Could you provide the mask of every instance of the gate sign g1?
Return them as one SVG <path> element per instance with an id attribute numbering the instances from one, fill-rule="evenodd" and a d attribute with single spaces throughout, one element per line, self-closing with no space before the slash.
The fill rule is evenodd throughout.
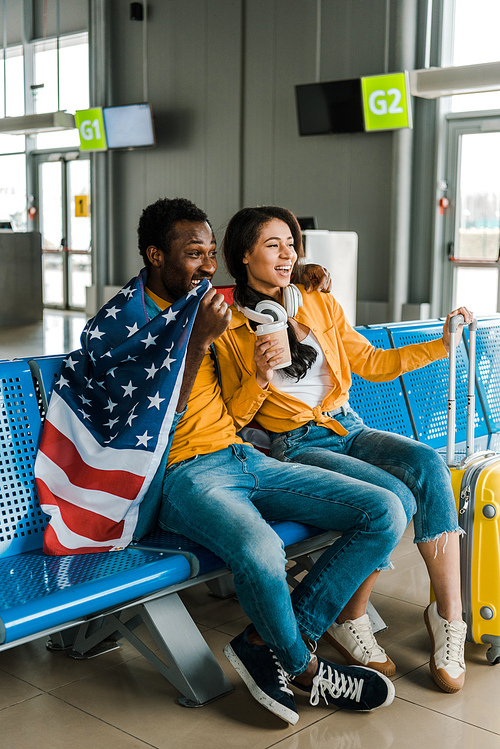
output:
<path id="1" fill-rule="evenodd" d="M 408 77 L 406 72 L 366 77 L 361 78 L 365 131 L 372 131 L 396 129 L 412 127 Z"/>
<path id="2" fill-rule="evenodd" d="M 102 107 L 91 108 L 91 109 L 76 111 L 75 116 L 75 123 L 79 131 L 80 141 L 80 150 L 84 151 L 88 150 L 97 151 L 103 151 L 107 150 L 106 132 L 105 131 Z"/>

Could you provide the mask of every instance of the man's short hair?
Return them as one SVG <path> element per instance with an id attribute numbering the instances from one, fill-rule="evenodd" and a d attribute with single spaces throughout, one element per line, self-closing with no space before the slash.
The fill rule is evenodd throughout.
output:
<path id="1" fill-rule="evenodd" d="M 146 266 L 150 265 L 146 253 L 148 246 L 154 246 L 168 254 L 171 240 L 173 236 L 175 224 L 180 221 L 188 221 L 197 223 L 204 222 L 210 224 L 207 215 L 192 202 L 184 198 L 161 198 L 143 210 L 138 227 L 138 243 L 139 251 Z"/>

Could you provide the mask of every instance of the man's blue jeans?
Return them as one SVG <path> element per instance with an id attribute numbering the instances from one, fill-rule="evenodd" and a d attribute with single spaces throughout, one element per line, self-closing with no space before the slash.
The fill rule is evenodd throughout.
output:
<path id="1" fill-rule="evenodd" d="M 170 466 L 165 473 L 159 523 L 163 528 L 181 533 L 212 550 L 228 564 L 232 571 L 239 601 L 260 635 L 276 655 L 288 673 L 297 674 L 306 669 L 310 656 L 300 633 L 316 641 L 333 622 L 362 582 L 375 570 L 388 568 L 390 554 L 400 539 L 408 521 L 398 496 L 386 489 L 315 467 L 275 461 L 248 445 L 237 444 L 208 455 L 197 456 Z M 286 581 L 285 556 L 281 540 L 265 520 L 297 520 L 328 530 L 338 530 L 343 533 L 323 554 L 291 595 Z"/>
<path id="2" fill-rule="evenodd" d="M 343 438 L 329 429 L 311 422 L 292 431 L 273 435 L 270 454 L 281 461 L 291 461 L 319 467 L 386 488 L 399 497 L 409 522 L 413 515 L 415 543 L 431 541 L 448 532 L 461 532 L 458 524 L 456 506 L 451 486 L 449 469 L 435 450 L 426 445 L 396 434 L 380 431 L 366 427 L 358 415 L 348 405 L 343 408 L 343 413 L 334 417 L 349 433 Z"/>

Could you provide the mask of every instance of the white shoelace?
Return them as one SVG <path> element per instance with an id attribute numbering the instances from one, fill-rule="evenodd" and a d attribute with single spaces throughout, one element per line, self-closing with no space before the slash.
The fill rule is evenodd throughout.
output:
<path id="1" fill-rule="evenodd" d="M 379 645 L 374 636 L 369 620 L 355 625 L 349 623 L 349 628 L 351 632 L 369 656 L 374 656 L 385 655 L 385 650 Z"/>
<path id="2" fill-rule="evenodd" d="M 340 673 L 329 666 L 325 667 L 323 662 L 320 662 L 319 671 L 313 679 L 310 700 L 311 705 L 315 706 L 319 703 L 320 695 L 324 699 L 326 704 L 328 704 L 327 693 L 334 699 L 341 697 L 359 702 L 361 697 L 361 691 L 365 680 L 349 677 L 346 678 L 344 674 Z"/>
<path id="3" fill-rule="evenodd" d="M 273 661 L 274 659 L 280 686 L 280 690 L 288 694 L 293 696 L 293 692 L 289 689 L 288 685 L 289 681 L 293 678 L 287 673 L 278 660 L 275 654 L 272 652 Z"/>
<path id="4" fill-rule="evenodd" d="M 466 628 L 462 626 L 458 627 L 452 622 L 446 622 L 445 629 L 447 637 L 446 640 L 446 660 L 458 663 L 461 668 L 465 669 L 464 654 L 464 649 L 466 634 Z"/>

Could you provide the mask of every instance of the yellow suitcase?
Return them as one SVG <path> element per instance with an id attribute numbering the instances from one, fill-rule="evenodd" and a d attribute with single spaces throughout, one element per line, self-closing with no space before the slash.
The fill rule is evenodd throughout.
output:
<path id="1" fill-rule="evenodd" d="M 465 532 L 460 541 L 461 586 L 463 617 L 467 625 L 467 639 L 474 643 L 491 643 L 486 656 L 491 665 L 500 663 L 500 456 L 490 451 L 474 453 L 475 384 L 475 340 L 477 324 L 475 319 L 469 326 L 469 376 L 468 380 L 466 458 L 455 464 L 455 389 L 456 355 L 454 343 L 456 327 L 464 321 L 460 314 L 450 321 L 451 334 L 447 445 L 447 463 L 450 469 L 453 489 L 456 499 L 460 526 Z"/>

